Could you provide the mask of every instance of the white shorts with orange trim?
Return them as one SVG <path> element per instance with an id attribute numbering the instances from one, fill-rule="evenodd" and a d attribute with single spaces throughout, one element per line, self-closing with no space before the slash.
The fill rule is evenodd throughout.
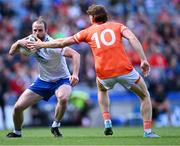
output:
<path id="1" fill-rule="evenodd" d="M 108 90 L 113 88 L 116 83 L 118 83 L 124 87 L 128 89 L 130 89 L 132 85 L 137 84 L 141 77 L 139 73 L 138 73 L 134 68 L 131 72 L 125 75 L 121 75 L 116 77 L 105 79 L 101 79 L 97 77 L 98 80 L 104 87 L 105 88 Z"/>

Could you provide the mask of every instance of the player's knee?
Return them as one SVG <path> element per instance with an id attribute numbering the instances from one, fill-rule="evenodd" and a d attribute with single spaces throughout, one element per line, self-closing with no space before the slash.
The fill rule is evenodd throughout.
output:
<path id="1" fill-rule="evenodd" d="M 21 104 L 16 104 L 14 107 L 14 112 L 17 113 L 22 112 L 24 110 L 23 106 L 19 105 Z"/>
<path id="2" fill-rule="evenodd" d="M 144 100 L 149 101 L 150 99 L 150 95 L 148 91 L 149 90 L 144 90 L 143 93 L 142 91 L 140 96 L 142 100 Z"/>
<path id="3" fill-rule="evenodd" d="M 70 95 L 70 93 L 57 93 L 56 95 L 58 100 L 67 100 Z"/>
<path id="4" fill-rule="evenodd" d="M 69 97 L 71 93 L 71 88 L 67 86 L 66 85 L 66 89 L 65 86 L 63 90 L 61 90 L 62 88 L 61 89 L 56 91 L 55 93 L 57 98 L 57 100 L 62 100 L 60 101 L 64 100 L 68 100 Z"/>
<path id="5" fill-rule="evenodd" d="M 60 104 L 67 104 L 69 95 L 65 94 L 59 94 L 59 96 L 57 96 L 57 99 Z"/>

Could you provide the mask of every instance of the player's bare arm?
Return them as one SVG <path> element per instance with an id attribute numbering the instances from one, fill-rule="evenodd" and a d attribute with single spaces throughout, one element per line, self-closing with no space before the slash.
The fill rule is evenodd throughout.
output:
<path id="1" fill-rule="evenodd" d="M 42 48 L 62 48 L 66 46 L 72 45 L 72 44 L 76 43 L 73 37 L 74 36 L 69 36 L 71 37 L 57 39 L 50 41 L 46 42 L 42 42 L 41 40 L 37 38 L 37 41 L 35 42 L 28 42 L 27 47 L 32 50 L 36 50 Z"/>
<path id="2" fill-rule="evenodd" d="M 73 68 L 73 72 L 70 78 L 70 82 L 72 86 L 75 86 L 79 81 L 78 74 L 79 76 L 80 61 L 80 54 L 71 48 L 70 47 L 66 47 L 65 50 L 64 55 L 65 57 L 69 57 L 72 58 Z"/>
<path id="3" fill-rule="evenodd" d="M 19 48 L 21 47 L 25 47 L 27 44 L 27 37 L 22 39 L 21 39 L 12 44 L 11 49 L 10 47 L 9 53 L 10 55 L 14 55 L 15 53 L 19 52 Z"/>
<path id="4" fill-rule="evenodd" d="M 140 42 L 134 34 L 134 33 L 127 28 L 124 30 L 123 30 L 122 34 L 124 38 L 128 39 L 128 40 L 132 46 L 136 51 L 140 57 L 141 59 L 141 64 L 140 66 L 145 77 L 146 76 L 149 74 L 150 70 L 150 66 L 148 62 L 144 52 L 143 49 L 143 48 Z"/>

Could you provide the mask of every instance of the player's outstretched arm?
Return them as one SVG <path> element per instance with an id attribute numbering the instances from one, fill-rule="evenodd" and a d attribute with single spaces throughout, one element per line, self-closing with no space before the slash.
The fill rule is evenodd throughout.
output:
<path id="1" fill-rule="evenodd" d="M 12 44 L 10 49 L 9 52 L 10 55 L 14 55 L 15 53 L 19 52 L 19 48 L 21 47 L 25 47 L 27 43 L 27 39 L 26 41 L 27 38 L 28 37 L 21 39 L 16 41 L 16 42 Z"/>
<path id="2" fill-rule="evenodd" d="M 74 36 L 69 36 L 71 37 L 57 39 L 50 41 L 46 42 L 42 42 L 41 40 L 37 38 L 37 41 L 35 42 L 28 42 L 27 47 L 32 50 L 36 50 L 42 48 L 62 48 L 66 46 L 72 45 L 72 44 L 76 43 L 73 37 Z"/>
<path id="3" fill-rule="evenodd" d="M 19 42 L 17 40 L 16 42 L 12 44 L 10 49 L 9 52 L 10 55 L 14 55 L 18 50 L 19 46 Z"/>
<path id="4" fill-rule="evenodd" d="M 140 42 L 134 34 L 134 33 L 127 28 L 128 29 L 123 30 L 122 34 L 124 38 L 125 36 L 126 40 L 127 38 L 128 40 L 132 46 L 136 51 L 140 57 L 141 59 L 141 64 L 140 66 L 145 77 L 146 76 L 149 74 L 150 70 L 150 66 L 148 62 L 144 52 L 143 49 L 143 48 Z"/>
<path id="5" fill-rule="evenodd" d="M 65 49 L 64 55 L 65 57 L 69 57 L 72 58 L 73 70 L 73 72 L 70 78 L 70 82 L 72 86 L 74 86 L 78 83 L 79 79 L 78 77 L 79 73 L 80 63 L 80 54 L 71 48 L 69 47 L 67 47 L 62 49 Z"/>

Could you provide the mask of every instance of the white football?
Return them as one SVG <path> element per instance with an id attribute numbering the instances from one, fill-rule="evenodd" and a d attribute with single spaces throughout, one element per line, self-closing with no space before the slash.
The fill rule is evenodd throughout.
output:
<path id="1" fill-rule="evenodd" d="M 21 47 L 19 49 L 20 53 L 26 56 L 28 56 L 33 54 L 37 51 L 32 51 L 27 48 Z M 34 37 L 32 36 L 30 36 L 29 35 L 28 40 L 34 42 L 32 41 L 36 41 Z"/>

